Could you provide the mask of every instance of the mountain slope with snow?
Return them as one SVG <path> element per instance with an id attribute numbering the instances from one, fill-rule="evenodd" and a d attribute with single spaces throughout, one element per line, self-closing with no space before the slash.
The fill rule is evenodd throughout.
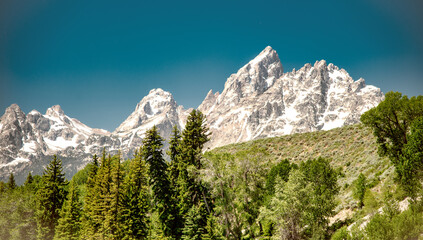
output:
<path id="1" fill-rule="evenodd" d="M 199 108 L 205 113 L 213 136 L 208 146 L 212 148 L 232 143 L 246 141 L 259 138 L 270 137 L 296 133 L 330 129 L 359 122 L 361 114 L 378 104 L 384 97 L 380 89 L 373 86 L 367 86 L 362 78 L 355 82 L 344 69 L 340 69 L 332 64 L 327 64 L 325 60 L 318 61 L 313 65 L 307 64 L 299 70 L 283 73 L 283 68 L 277 53 L 271 47 L 267 47 L 254 59 L 249 62 L 236 73 L 229 77 L 221 94 L 210 92 Z"/>
<path id="2" fill-rule="evenodd" d="M 300 69 L 284 73 L 278 54 L 270 47 L 266 47 L 260 54 L 227 79 L 222 93 L 210 91 L 198 108 L 206 115 L 208 127 L 212 133 L 208 148 L 255 139 L 296 133 L 330 129 L 359 122 L 361 114 L 378 104 L 384 97 L 379 88 L 366 85 L 363 79 L 353 80 L 345 70 L 323 60 L 317 61 L 314 65 L 306 64 Z M 58 105 L 51 107 L 43 114 L 35 110 L 25 115 L 16 103 L 11 105 L 0 119 L 0 179 L 6 180 L 11 171 L 17 175 L 17 179 L 21 184 L 29 170 L 36 174 L 41 174 L 45 165 L 51 160 L 52 155 L 57 154 L 63 161 L 64 169 L 69 177 L 88 163 L 94 154 L 100 154 L 103 148 L 112 154 L 120 153 L 123 158 L 131 157 L 136 149 L 140 147 L 146 131 L 155 125 L 163 138 L 168 141 L 174 124 L 180 129 L 184 128 L 186 119 L 191 109 L 186 110 L 178 105 L 170 93 L 158 88 L 152 90 L 136 105 L 135 109 L 122 124 L 111 133 L 105 130 L 90 128 L 79 121 L 66 115 Z M 165 141 L 164 146 L 169 146 Z"/>
<path id="3" fill-rule="evenodd" d="M 117 138 L 113 138 L 109 132 L 105 130 L 91 128 L 82 123 L 78 120 L 65 115 L 60 106 L 56 105 L 48 109 L 44 115 L 34 109 L 26 115 L 25 115 L 18 105 L 12 104 L 1 118 L 0 139 L 0 175 L 4 179 L 11 172 L 18 173 L 24 171 L 31 171 L 36 174 L 42 173 L 43 168 L 49 161 L 54 154 L 58 155 L 64 160 L 63 163 L 64 168 L 70 175 L 85 166 L 93 154 L 98 154 L 104 147 L 110 151 L 118 150 L 120 146 L 120 142 Z M 22 181 L 23 176 L 18 174 L 17 180 Z"/>

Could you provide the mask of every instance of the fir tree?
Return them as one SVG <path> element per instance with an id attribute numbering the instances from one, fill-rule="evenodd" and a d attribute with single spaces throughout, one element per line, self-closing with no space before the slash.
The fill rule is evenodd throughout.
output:
<path id="1" fill-rule="evenodd" d="M 42 177 L 42 182 L 40 188 L 37 193 L 37 211 L 36 215 L 37 223 L 37 239 L 43 240 L 47 239 L 51 239 L 54 237 L 55 229 L 58 220 L 60 216 L 60 211 L 62 207 L 66 194 L 65 187 L 67 183 L 66 183 L 64 175 L 62 168 L 62 163 L 55 155 L 50 163 L 46 168 Z"/>
<path id="2" fill-rule="evenodd" d="M 148 196 L 147 168 L 145 163 L 138 151 L 135 154 L 135 158 L 130 161 L 130 171 L 125 180 L 125 191 L 123 197 L 123 211 L 122 215 L 123 221 L 123 229 L 126 239 L 143 239 L 147 237 L 148 233 L 148 209 L 149 205 Z"/>
<path id="3" fill-rule="evenodd" d="M 5 192 L 6 188 L 6 184 L 2 181 L 0 181 L 0 193 L 1 193 Z"/>
<path id="4" fill-rule="evenodd" d="M 86 194 L 84 198 L 85 205 L 84 206 L 84 210 L 82 216 L 82 227 L 81 236 L 84 238 L 88 238 L 91 236 L 93 236 L 97 229 L 99 224 L 94 221 L 94 216 L 96 213 L 94 210 L 95 206 L 98 202 L 98 193 L 95 188 L 96 184 L 96 179 L 99 166 L 98 159 L 97 155 L 93 155 L 93 162 L 88 165 L 89 170 L 87 176 L 88 174 L 86 185 Z M 103 154 L 102 161 L 104 163 L 106 156 L 105 150 L 103 150 Z"/>
<path id="5" fill-rule="evenodd" d="M 112 176 L 112 159 L 110 155 L 107 157 L 103 156 L 100 167 L 99 167 L 96 179 L 96 183 L 94 189 L 96 195 L 93 204 L 93 212 L 92 216 L 94 225 L 93 228 L 94 232 L 93 236 L 96 238 L 106 238 L 106 229 L 108 229 L 110 224 L 106 219 L 106 214 L 108 214 L 111 209 L 111 204 L 112 198 L 111 194 Z"/>
<path id="6" fill-rule="evenodd" d="M 179 159 L 178 157 L 180 153 L 180 150 L 181 138 L 179 130 L 176 125 L 174 125 L 171 138 L 169 142 L 170 145 L 168 150 L 167 153 L 170 158 L 171 162 L 169 164 L 169 178 L 172 190 L 177 188 L 177 181 L 179 174 Z"/>
<path id="7" fill-rule="evenodd" d="M 10 191 L 15 189 L 16 188 L 16 184 L 15 179 L 13 173 L 11 173 L 9 177 L 9 180 L 7 186 Z"/>
<path id="8" fill-rule="evenodd" d="M 182 133 L 182 138 L 180 146 L 180 150 L 178 166 L 179 170 L 178 181 L 177 180 L 179 202 L 178 206 L 181 214 L 184 216 L 185 224 L 183 239 L 197 236 L 197 231 L 203 231 L 200 236 L 206 233 L 207 218 L 213 209 L 211 198 L 209 192 L 202 184 L 198 176 L 198 172 L 202 169 L 201 156 L 201 152 L 205 143 L 209 140 L 209 136 L 208 129 L 205 125 L 205 116 L 199 111 L 193 110 L 188 117 L 184 131 Z M 192 218 L 193 211 L 202 214 L 199 216 L 195 216 L 195 219 Z"/>
<path id="9" fill-rule="evenodd" d="M 31 184 L 33 181 L 33 177 L 30 171 L 27 176 L 26 180 L 24 184 L 27 185 Z"/>
<path id="10" fill-rule="evenodd" d="M 105 225 L 104 223 L 105 228 L 104 230 L 106 234 L 107 239 L 122 239 L 122 225 L 121 220 L 122 220 L 121 216 L 122 212 L 122 170 L 120 161 L 120 157 L 118 154 L 112 161 L 111 176 L 111 180 L 109 196 L 106 198 L 110 204 L 107 212 L 105 212 Z"/>
<path id="11" fill-rule="evenodd" d="M 168 174 L 167 164 L 163 157 L 162 152 L 163 140 L 159 135 L 155 126 L 153 128 L 147 131 L 146 136 L 143 141 L 142 151 L 142 155 L 149 167 L 150 185 L 152 187 L 153 195 L 153 199 L 155 204 L 155 208 L 158 213 L 164 235 L 167 237 L 173 237 L 177 238 L 180 234 L 179 233 L 178 219 L 177 218 L 178 213 L 172 198 L 172 192 Z"/>
<path id="12" fill-rule="evenodd" d="M 75 240 L 79 239 L 79 233 L 81 225 L 80 219 L 81 215 L 81 204 L 79 200 L 79 195 L 77 187 L 73 180 L 72 182 L 71 180 L 69 192 L 67 198 L 67 199 L 64 203 L 60 213 L 60 219 L 58 220 L 58 224 L 56 228 L 55 240 Z"/>

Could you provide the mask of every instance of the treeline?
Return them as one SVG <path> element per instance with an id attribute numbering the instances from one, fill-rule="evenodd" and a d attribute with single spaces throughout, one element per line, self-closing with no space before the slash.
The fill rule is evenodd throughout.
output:
<path id="1" fill-rule="evenodd" d="M 343 172 L 332 168 L 328 159 L 318 158 L 295 164 L 287 160 L 278 161 L 263 148 L 253 147 L 231 153 L 203 152 L 204 146 L 210 138 L 205 122 L 205 118 L 200 111 L 192 110 L 182 132 L 174 127 L 167 154 L 172 161 L 168 162 L 164 159 L 162 139 L 154 127 L 146 132 L 142 145 L 131 160 L 122 161 L 119 155 L 112 156 L 105 151 L 74 176 L 70 182 L 64 178 L 60 159 L 54 157 L 41 177 L 29 175 L 24 185 L 16 186 L 12 173 L 7 183 L 0 182 L 0 239 L 7 239 L 315 239 L 414 239 L 423 232 L 423 211 L 421 182 L 423 177 L 423 111 L 422 98 L 407 99 L 396 93 L 387 93 L 385 102 L 363 115 L 362 122 L 374 129 L 382 154 L 388 155 L 396 168 L 399 185 L 413 201 L 408 210 L 401 213 L 396 205 L 388 199 L 383 213 L 376 213 L 366 225 L 359 224 L 351 225 L 351 219 L 329 225 L 329 218 L 334 215 L 334 210 L 337 205 L 336 198 L 340 189 L 336 181 Z M 358 215 L 366 204 L 365 198 L 369 188 L 364 175 L 360 174 L 354 184 L 353 196 L 357 199 Z M 397 122 L 391 122 L 392 117 L 397 115 Z M 399 124 L 405 132 L 396 130 Z M 354 221 L 359 222 L 359 215 Z"/>

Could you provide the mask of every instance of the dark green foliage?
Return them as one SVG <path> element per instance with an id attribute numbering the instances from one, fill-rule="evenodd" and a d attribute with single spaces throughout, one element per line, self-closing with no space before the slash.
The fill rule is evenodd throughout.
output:
<path id="1" fill-rule="evenodd" d="M 206 208 L 203 203 L 201 203 L 197 205 L 193 205 L 186 215 L 186 219 L 185 226 L 183 229 L 183 234 L 182 239 L 187 240 L 201 240 L 203 236 L 207 234 L 206 228 L 207 224 L 208 223 L 204 224 L 204 221 L 203 216 L 208 214 L 207 213 Z"/>
<path id="2" fill-rule="evenodd" d="M 141 149 L 141 155 L 145 160 L 149 167 L 150 185 L 153 192 L 153 198 L 155 209 L 158 213 L 164 235 L 167 237 L 173 237 L 175 238 L 180 235 L 179 230 L 181 226 L 178 226 L 178 210 L 176 207 L 176 201 L 174 201 L 170 182 L 168 176 L 168 166 L 162 155 L 162 139 L 159 135 L 155 126 L 146 132 L 146 136 L 143 141 L 143 145 Z"/>
<path id="3" fill-rule="evenodd" d="M 321 158 L 311 160 L 301 163 L 300 168 L 305 177 L 305 181 L 311 186 L 311 193 L 312 197 L 309 201 L 304 211 L 310 213 L 306 216 L 305 220 L 310 230 L 310 234 L 313 238 L 324 233 L 328 225 L 328 217 L 333 216 L 333 211 L 336 205 L 335 200 L 335 196 L 339 193 L 339 188 L 337 184 L 337 179 L 338 175 L 334 169 L 330 166 L 330 162 L 328 160 Z"/>
<path id="4" fill-rule="evenodd" d="M 381 154 L 389 156 L 395 165 L 398 162 L 401 155 L 403 146 L 407 143 L 407 133 L 412 122 L 417 118 L 423 116 L 423 96 L 413 97 L 410 99 L 398 92 L 388 92 L 385 96 L 385 100 L 381 102 L 378 106 L 368 111 L 361 116 L 361 121 L 366 125 L 372 127 L 374 134 L 377 138 L 377 140 Z"/>
<path id="5" fill-rule="evenodd" d="M 419 119 L 423 118 L 423 96 L 409 98 L 397 92 L 388 92 L 385 96 L 385 100 L 381 102 L 378 106 L 368 111 L 361 116 L 361 121 L 366 125 L 372 128 L 375 136 L 379 145 L 379 152 L 381 155 L 388 156 L 396 168 L 399 181 L 410 195 L 410 196 L 415 197 L 416 188 L 421 187 L 417 184 L 418 175 L 421 175 L 422 167 L 420 162 L 422 151 L 421 144 L 422 140 L 422 125 Z M 414 130 L 409 134 L 412 124 Z"/>
<path id="6" fill-rule="evenodd" d="M 9 177 L 9 182 L 8 180 L 7 186 L 8 190 L 14 190 L 16 187 L 17 186 L 15 181 L 13 173 L 11 173 Z"/>
<path id="7" fill-rule="evenodd" d="M 288 181 L 289 174 L 292 168 L 297 168 L 297 164 L 290 164 L 290 162 L 286 159 L 285 159 L 273 167 L 271 169 L 267 176 L 266 181 L 266 188 L 268 192 L 269 195 L 273 195 L 275 191 L 275 181 L 277 176 L 279 176 L 284 182 Z"/>
<path id="8" fill-rule="evenodd" d="M 32 183 L 33 183 L 33 177 L 31 173 L 32 172 L 29 172 L 25 182 L 24 185 L 28 185 Z"/>
<path id="9" fill-rule="evenodd" d="M 412 197 L 416 197 L 416 193 L 421 189 L 421 181 L 423 177 L 423 117 L 419 117 L 421 118 L 416 119 L 411 126 L 411 131 L 407 136 L 408 142 L 404 145 L 403 149 L 403 153 L 397 166 L 397 171 L 399 174 L 399 179 L 402 184 L 404 188 Z"/>
<path id="10" fill-rule="evenodd" d="M 169 179 L 171 186 L 171 188 L 176 189 L 177 187 L 177 182 L 179 175 L 179 165 L 180 158 L 177 156 L 179 156 L 181 151 L 180 150 L 181 138 L 180 133 L 176 125 L 173 128 L 171 138 L 169 142 L 169 150 L 167 151 L 167 155 L 169 156 L 171 161 L 169 164 Z"/>
<path id="11" fill-rule="evenodd" d="M 189 220 L 198 224 L 198 229 L 205 229 L 208 215 L 213 211 L 213 203 L 210 194 L 199 178 L 199 171 L 203 168 L 201 159 L 202 157 L 201 152 L 204 145 L 209 139 L 208 129 L 205 125 L 205 117 L 199 110 L 193 110 L 188 117 L 184 131 L 182 133 L 182 139 L 180 145 L 178 159 L 178 170 L 179 170 L 177 183 L 178 189 L 178 204 L 179 212 L 184 219 L 186 227 L 188 223 L 188 211 L 192 211 L 192 207 L 195 206 L 201 215 L 197 220 Z"/>
<path id="12" fill-rule="evenodd" d="M 42 177 L 41 185 L 37 193 L 37 233 L 37 239 L 44 240 L 53 238 L 55 233 L 55 229 L 58 220 L 60 216 L 60 211 L 66 196 L 65 186 L 67 185 L 63 172 L 61 160 L 54 156 L 51 162 L 46 168 Z"/>
<path id="13" fill-rule="evenodd" d="M 360 174 L 354 183 L 354 187 L 353 192 L 354 197 L 359 201 L 359 204 L 358 204 L 360 208 L 363 207 L 363 203 L 365 194 L 367 188 L 366 184 L 366 180 L 365 176 L 361 173 Z"/>
<path id="14" fill-rule="evenodd" d="M 0 181 L 0 193 L 1 195 L 4 191 L 5 193 L 6 188 L 6 184 L 2 181 Z"/>
<path id="15" fill-rule="evenodd" d="M 81 224 L 80 218 L 81 216 L 82 206 L 79 200 L 78 190 L 76 185 L 74 181 L 70 181 L 70 187 L 69 192 L 67 196 L 67 200 L 64 203 L 60 213 L 60 218 L 57 225 L 54 240 L 75 240 L 79 239 Z"/>

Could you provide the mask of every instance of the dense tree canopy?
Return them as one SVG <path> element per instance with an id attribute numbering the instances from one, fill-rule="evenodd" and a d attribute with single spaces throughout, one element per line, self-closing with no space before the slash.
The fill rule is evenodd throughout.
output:
<path id="1" fill-rule="evenodd" d="M 361 121 L 366 125 L 372 128 L 377 140 L 379 147 L 379 153 L 389 157 L 395 166 L 400 182 L 410 195 L 414 195 L 419 185 L 416 181 L 422 169 L 421 165 L 418 160 L 422 150 L 417 146 L 422 137 L 419 129 L 421 128 L 420 120 L 423 115 L 423 96 L 409 98 L 397 92 L 388 92 L 385 96 L 385 100 L 380 103 L 377 107 L 373 108 L 366 112 L 361 117 Z M 413 130 L 410 129 L 413 125 Z"/>

